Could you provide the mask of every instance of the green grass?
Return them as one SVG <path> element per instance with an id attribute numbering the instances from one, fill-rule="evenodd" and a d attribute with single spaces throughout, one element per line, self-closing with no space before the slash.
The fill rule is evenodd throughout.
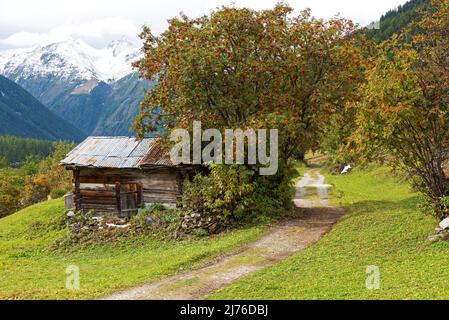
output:
<path id="1" fill-rule="evenodd" d="M 449 293 L 449 242 L 429 243 L 427 236 L 433 233 L 437 220 L 417 210 L 419 199 L 418 194 L 410 192 L 408 185 L 393 178 L 387 169 L 379 168 L 366 172 L 357 171 L 349 175 L 327 176 L 327 182 L 336 185 L 334 192 L 334 201 L 338 201 L 348 209 L 348 213 L 336 224 L 332 231 L 318 243 L 282 262 L 262 270 L 211 295 L 209 299 L 449 299 Z M 373 265 L 379 267 L 380 275 L 380 290 L 368 290 L 365 284 L 367 277 L 366 268 Z"/>
<path id="2" fill-rule="evenodd" d="M 308 168 L 305 162 L 299 161 L 295 161 L 293 164 L 293 166 L 297 173 L 295 176 L 292 180 L 295 184 L 300 181 L 306 171 L 308 171 Z"/>
<path id="3" fill-rule="evenodd" d="M 335 185 L 333 200 L 348 208 L 348 212 L 327 236 L 318 243 L 282 262 L 267 268 L 221 290 L 209 297 L 213 299 L 443 299 L 449 299 L 449 244 L 444 242 L 431 243 L 426 240 L 428 235 L 432 233 L 437 221 L 417 210 L 418 195 L 409 191 L 408 185 L 393 178 L 384 167 L 365 172 L 357 171 L 352 174 L 343 176 L 327 176 L 327 182 Z M 224 253 L 234 251 L 259 237 L 266 229 L 261 226 L 238 230 L 211 239 L 181 241 L 161 241 L 138 236 L 117 243 L 79 248 L 66 252 L 52 250 L 51 245 L 67 231 L 45 227 L 51 220 L 64 214 L 63 200 L 53 200 L 30 207 L 10 216 L 0 219 L 0 299 L 69 299 L 96 298 L 118 290 L 134 286 L 190 268 L 196 267 Z M 366 266 L 378 265 L 380 273 L 380 290 L 369 290 L 365 288 Z M 73 264 L 80 268 L 80 290 L 69 290 L 65 288 L 67 266 Z M 305 170 L 304 165 L 298 165 L 302 175 Z"/>
<path id="4" fill-rule="evenodd" d="M 10 216 L 0 219 L 0 299 L 71 299 L 94 298 L 122 289 L 137 285 L 203 264 L 221 254 L 236 250 L 259 237 L 266 229 L 262 226 L 254 227 L 233 231 L 214 238 L 202 240 L 170 241 L 162 241 L 140 236 L 110 244 L 76 248 L 68 252 L 56 251 L 51 249 L 53 243 L 68 230 L 58 230 L 45 227 L 51 220 L 64 214 L 64 206 L 62 200 L 53 200 L 30 207 Z M 69 290 L 65 287 L 67 276 L 65 272 L 68 265 L 77 265 L 80 270 L 80 290 Z"/>

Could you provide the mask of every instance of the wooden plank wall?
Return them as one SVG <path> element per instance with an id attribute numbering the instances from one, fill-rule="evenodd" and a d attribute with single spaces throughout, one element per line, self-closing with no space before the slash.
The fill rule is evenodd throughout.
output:
<path id="1" fill-rule="evenodd" d="M 93 210 L 101 212 L 109 212 L 118 214 L 117 205 L 117 200 L 116 196 L 115 185 L 109 184 L 86 184 L 82 182 L 80 184 L 81 208 L 84 210 Z M 83 180 L 80 178 L 81 182 Z"/>
<path id="2" fill-rule="evenodd" d="M 140 186 L 139 191 L 140 191 L 139 198 L 145 203 L 159 203 L 173 205 L 178 201 L 181 194 L 181 182 L 182 176 L 179 171 L 173 168 L 161 168 L 143 171 L 142 170 L 104 169 L 82 168 L 79 172 L 79 191 L 81 199 L 80 203 L 82 209 L 106 212 L 114 212 L 118 213 L 118 199 L 116 185 L 137 184 Z"/>

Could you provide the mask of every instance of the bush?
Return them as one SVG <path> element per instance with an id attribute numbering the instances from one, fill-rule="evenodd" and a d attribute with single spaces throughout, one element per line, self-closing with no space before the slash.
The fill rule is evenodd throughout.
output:
<path id="1" fill-rule="evenodd" d="M 139 209 L 138 213 L 130 219 L 129 223 L 130 223 L 133 230 L 139 233 L 151 232 L 154 235 L 158 235 L 164 237 L 175 237 L 175 232 L 178 227 L 180 223 L 181 213 L 179 209 L 167 209 L 162 205 L 157 203 L 145 208 Z"/>
<path id="2" fill-rule="evenodd" d="M 220 165 L 214 164 L 210 166 L 210 171 L 208 175 L 197 174 L 192 181 L 187 181 L 184 185 L 182 201 L 184 212 L 183 220 L 178 231 L 184 233 L 205 234 L 197 229 L 206 230 L 209 234 L 216 233 L 237 223 L 261 221 L 277 217 L 293 207 L 291 199 L 295 191 L 291 183 L 292 167 L 280 165 L 278 175 L 268 176 L 261 176 L 255 175 L 255 171 L 243 165 Z"/>
<path id="3" fill-rule="evenodd" d="M 74 232 L 78 232 L 81 230 L 94 230 L 92 229 L 95 225 L 95 220 L 93 219 L 94 213 L 93 211 L 76 211 L 73 217 L 69 218 L 69 221 L 68 221 L 70 229 Z"/>
<path id="4" fill-rule="evenodd" d="M 43 201 L 47 200 L 48 193 L 47 189 L 43 186 L 38 184 L 30 183 L 25 185 L 20 202 L 22 207 L 26 207 L 37 203 Z"/>
<path id="5" fill-rule="evenodd" d="M 238 219 L 244 215 L 248 197 L 254 192 L 254 185 L 252 178 L 255 172 L 242 165 L 229 165 L 231 166 L 212 164 L 208 175 L 197 174 L 194 178 L 192 182 L 186 182 L 183 193 L 182 202 L 183 206 L 192 212 L 209 215 L 216 217 L 222 218 L 223 220 Z"/>
<path id="6" fill-rule="evenodd" d="M 52 199 L 57 199 L 63 197 L 67 192 L 67 190 L 66 189 L 56 188 L 51 190 L 50 195 Z"/>
<path id="7" fill-rule="evenodd" d="M 256 181 L 256 186 L 257 192 L 252 200 L 254 208 L 253 210 L 257 213 L 257 216 L 267 216 L 276 217 L 285 213 L 295 207 L 294 206 L 292 200 L 296 190 L 293 185 L 292 178 L 298 173 L 291 163 L 287 164 L 280 162 L 279 165 L 278 174 L 270 176 L 260 176 Z"/>

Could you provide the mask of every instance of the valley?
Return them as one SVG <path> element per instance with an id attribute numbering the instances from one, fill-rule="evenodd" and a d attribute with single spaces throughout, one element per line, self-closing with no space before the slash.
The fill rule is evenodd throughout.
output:
<path id="1" fill-rule="evenodd" d="M 84 136 L 83 132 L 79 130 L 52 112 L 25 90 L 15 83 L 0 75 L 0 135 L 13 135 L 19 137 L 25 137 L 48 140 L 53 140 L 80 141 Z"/>
<path id="2" fill-rule="evenodd" d="M 140 49 L 123 39 L 112 41 L 107 47 L 99 49 L 94 48 L 78 39 L 68 39 L 67 41 L 52 43 L 27 49 L 13 49 L 0 53 L 0 74 L 15 82 L 26 90 L 56 115 L 68 122 L 79 131 L 79 135 L 132 135 L 130 129 L 134 118 L 138 112 L 140 102 L 143 98 L 145 89 L 149 89 L 154 85 L 149 81 L 140 79 L 138 74 L 132 67 L 132 63 L 140 57 Z"/>

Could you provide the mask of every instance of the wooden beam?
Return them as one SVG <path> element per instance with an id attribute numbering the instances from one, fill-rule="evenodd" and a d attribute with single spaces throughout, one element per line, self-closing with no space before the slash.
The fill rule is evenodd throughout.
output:
<path id="1" fill-rule="evenodd" d="M 121 186 L 120 182 L 116 182 L 115 185 L 116 198 L 117 204 L 117 211 L 119 216 L 121 216 Z"/>
<path id="2" fill-rule="evenodd" d="M 143 199 L 143 193 L 142 186 L 139 184 L 137 184 L 137 206 L 138 206 L 142 205 Z"/>
<path id="3" fill-rule="evenodd" d="M 80 190 L 81 194 L 81 196 L 86 197 L 98 197 L 96 196 L 105 197 L 110 197 L 115 199 L 115 188 L 114 186 L 114 191 L 104 190 L 106 191 L 100 190 L 96 190 L 82 189 Z"/>
<path id="4" fill-rule="evenodd" d="M 82 210 L 81 209 L 81 203 L 80 184 L 80 171 L 79 169 L 75 169 L 74 171 L 73 169 L 73 189 L 72 191 L 74 199 L 74 206 L 76 211 Z"/>
<path id="5" fill-rule="evenodd" d="M 87 183 L 108 184 L 113 184 L 118 181 L 119 181 L 124 184 L 129 183 L 134 183 L 135 181 L 136 180 L 131 177 L 110 176 L 105 175 L 103 176 L 96 175 L 98 176 L 84 176 L 84 175 L 80 177 L 81 184 L 82 183 Z"/>

